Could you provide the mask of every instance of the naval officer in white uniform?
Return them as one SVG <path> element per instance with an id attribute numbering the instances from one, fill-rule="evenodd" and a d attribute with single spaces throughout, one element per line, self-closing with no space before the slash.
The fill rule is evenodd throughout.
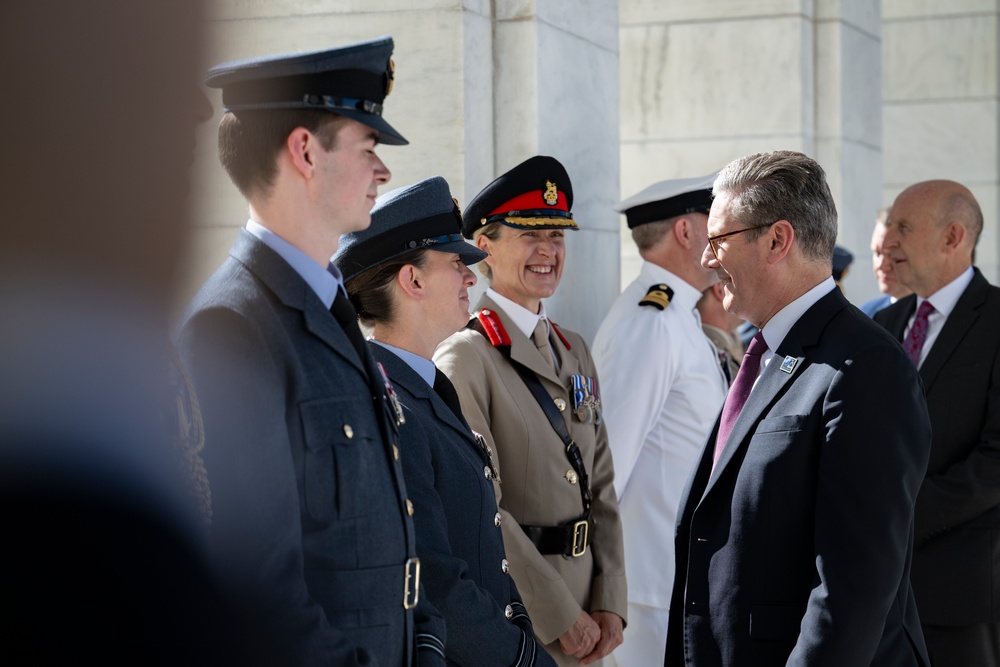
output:
<path id="1" fill-rule="evenodd" d="M 667 631 L 667 616 L 673 584 L 674 560 L 671 544 L 679 499 L 690 470 L 702 450 L 725 399 L 728 386 L 717 351 L 703 332 L 696 305 L 703 292 L 714 280 L 714 275 L 699 263 L 707 242 L 707 213 L 711 206 L 711 189 L 715 174 L 706 177 L 665 181 L 652 185 L 619 205 L 616 210 L 624 213 L 644 262 L 639 277 L 626 288 L 613 305 L 596 336 L 593 352 L 601 381 L 605 417 L 616 471 L 615 482 L 624 531 L 629 623 L 624 633 L 624 642 L 609 659 L 621 667 L 640 667 L 661 664 Z"/>

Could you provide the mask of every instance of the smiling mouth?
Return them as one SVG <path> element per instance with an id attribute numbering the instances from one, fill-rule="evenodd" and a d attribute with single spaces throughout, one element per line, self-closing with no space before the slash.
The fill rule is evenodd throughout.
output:
<path id="1" fill-rule="evenodd" d="M 529 266 L 528 269 L 530 271 L 537 274 L 550 274 L 553 267 L 549 266 Z"/>

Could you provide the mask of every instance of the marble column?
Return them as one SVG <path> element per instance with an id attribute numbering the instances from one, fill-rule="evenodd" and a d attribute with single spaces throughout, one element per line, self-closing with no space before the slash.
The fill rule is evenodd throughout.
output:
<path id="1" fill-rule="evenodd" d="M 928 0 L 883 0 L 883 119 L 885 131 L 883 200 L 887 206 L 904 187 L 922 180 L 943 178 L 959 181 L 972 190 L 983 209 L 985 224 L 977 249 L 976 263 L 993 284 L 1000 282 L 1000 238 L 998 222 L 1000 207 L 1000 137 L 998 133 L 998 113 L 1000 109 L 1000 84 L 998 78 L 998 40 L 1000 36 L 1000 8 L 995 0 L 953 0 L 945 3 Z"/>
<path id="2" fill-rule="evenodd" d="M 381 146 L 378 152 L 394 174 L 385 191 L 433 175 L 444 175 L 462 205 L 497 175 L 536 153 L 552 155 L 563 161 L 572 177 L 576 202 L 573 210 L 583 230 L 570 235 L 567 265 L 560 290 L 548 304 L 555 320 L 591 338 L 618 290 L 617 216 L 611 209 L 618 197 L 618 114 L 617 3 L 613 0 L 370 0 L 270 0 L 213 0 L 208 66 L 226 59 L 324 48 L 389 34 L 395 39 L 396 82 L 385 104 L 385 116 L 411 143 L 404 147 Z M 221 96 L 209 91 L 217 110 L 215 120 L 201 129 L 194 183 L 199 227 L 190 253 L 189 294 L 222 261 L 236 230 L 246 219 L 245 204 L 218 164 L 214 148 Z"/>
<path id="3" fill-rule="evenodd" d="M 817 159 L 826 170 L 841 214 L 840 242 L 854 253 L 858 262 L 845 284 L 849 296 L 859 302 L 874 294 L 863 287 L 868 273 L 867 252 L 869 228 L 879 204 L 881 189 L 880 56 L 880 25 L 878 5 L 870 0 L 729 0 L 699 4 L 680 0 L 620 0 L 620 48 L 622 88 L 621 194 L 624 198 L 659 179 L 705 175 L 741 155 L 777 149 L 799 150 Z M 638 271 L 639 258 L 623 228 L 622 284 L 629 282 Z"/>

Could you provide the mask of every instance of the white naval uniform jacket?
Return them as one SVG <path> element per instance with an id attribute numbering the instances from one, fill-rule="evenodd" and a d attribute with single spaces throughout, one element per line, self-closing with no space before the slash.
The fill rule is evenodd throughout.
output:
<path id="1" fill-rule="evenodd" d="M 615 484 L 623 526 L 630 602 L 662 609 L 669 608 L 674 569 L 672 539 L 679 500 L 690 471 L 701 454 L 726 397 L 728 387 L 715 349 L 703 331 L 695 307 L 701 293 L 671 272 L 645 261 L 638 277 L 620 294 L 596 334 L 593 352 L 600 379 L 604 411 L 615 468 Z M 638 305 L 652 286 L 664 283 L 674 291 L 666 309 Z"/>

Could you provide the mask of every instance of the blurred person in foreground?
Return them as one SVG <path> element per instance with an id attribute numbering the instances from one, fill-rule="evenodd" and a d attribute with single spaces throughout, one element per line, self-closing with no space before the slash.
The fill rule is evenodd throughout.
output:
<path id="1" fill-rule="evenodd" d="M 915 369 L 893 338 L 848 303 L 832 278 L 837 213 L 822 167 L 802 153 L 780 151 L 741 157 L 725 167 L 716 179 L 703 264 L 716 271 L 725 288 L 725 308 L 760 328 L 746 352 L 719 419 L 682 496 L 675 538 L 677 561 L 664 664 L 668 667 L 777 666 L 927 666 L 928 662 L 909 578 L 915 500 L 930 452 L 930 425 Z"/>
<path id="2" fill-rule="evenodd" d="M 973 262 L 974 250 L 983 229 L 983 214 L 970 189 L 953 181 L 939 180 L 914 184 L 899 194 L 891 208 L 882 245 L 899 281 L 915 292 L 877 313 L 874 319 L 899 340 L 919 372 L 929 411 L 933 434 L 930 462 L 917 499 L 912 580 L 930 656 L 935 667 L 992 667 L 1000 664 L 1000 585 L 995 564 L 1000 561 L 1000 288 L 990 285 Z"/>
<path id="3" fill-rule="evenodd" d="M 891 210 L 887 208 L 879 210 L 871 238 L 871 247 L 873 271 L 880 291 L 882 295 L 864 303 L 859 308 L 872 318 L 879 311 L 893 304 L 900 299 L 912 294 L 912 290 L 902 284 L 896 275 L 894 264 L 891 258 L 884 248 L 884 242 L 887 232 L 886 223 Z"/>
<path id="4" fill-rule="evenodd" d="M 431 360 L 437 344 L 466 325 L 469 319 L 468 289 L 476 283 L 475 275 L 468 267 L 487 256 L 461 236 L 462 216 L 445 180 L 439 176 L 379 196 L 368 229 L 343 235 L 334 262 L 344 275 L 346 287 L 364 325 L 372 327 L 371 348 L 375 359 L 387 370 L 406 418 L 400 429 L 399 449 L 410 497 L 426 596 L 444 616 L 449 638 L 445 651 L 449 664 L 472 667 L 554 665 L 550 657 L 537 643 L 527 614 L 508 569 L 494 487 L 498 476 L 485 477 L 484 470 L 495 470 L 492 454 L 464 420 L 453 385 Z"/>
<path id="5" fill-rule="evenodd" d="M 179 341 L 201 401 L 207 443 L 206 463 L 213 488 L 213 547 L 221 570 L 238 591 L 267 605 L 268 619 L 298 664 L 406 666 L 444 663 L 444 624 L 420 594 L 420 572 L 410 508 L 396 445 L 402 415 L 391 386 L 366 347 L 337 269 L 330 262 L 342 234 L 367 228 L 378 189 L 391 175 L 376 153 L 376 145 L 407 143 L 382 117 L 383 103 L 393 84 L 392 38 L 386 37 L 337 48 L 224 63 L 209 70 L 207 85 L 221 89 L 225 112 L 219 127 L 219 159 L 249 205 L 249 221 L 241 228 L 226 260 L 194 297 L 183 322 Z"/>
<path id="6" fill-rule="evenodd" d="M 505 173 L 484 188 L 464 210 L 463 234 L 489 255 L 481 264 L 491 286 L 477 304 L 470 326 L 445 340 L 434 355 L 435 363 L 455 385 L 464 415 L 473 429 L 482 434 L 494 452 L 501 479 L 499 485 L 502 527 L 510 568 L 537 635 L 559 665 L 597 664 L 620 643 L 627 608 L 621 527 L 613 483 L 613 462 L 603 421 L 597 372 L 587 345 L 580 336 L 549 321 L 543 299 L 552 296 L 559 285 L 565 259 L 565 232 L 578 228 L 571 212 L 574 192 L 565 168 L 554 157 L 534 156 Z M 494 470 L 487 468 L 482 473 L 491 479 Z"/>
<path id="7" fill-rule="evenodd" d="M 0 113 L 0 171 L 6 220 L 0 256 L 0 511 L 6 537 L 0 560 L 0 656 L 34 664 L 219 664 L 227 660 L 250 664 L 274 661 L 255 634 L 237 632 L 240 617 L 221 598 L 204 562 L 202 541 L 211 507 L 197 449 L 200 445 L 196 403 L 167 338 L 175 271 L 188 226 L 188 170 L 193 158 L 196 125 L 212 115 L 206 98 L 196 84 L 201 17 L 193 0 L 133 3 L 100 1 L 81 3 L 13 0 L 0 7 L 0 70 L 5 102 Z"/>
<path id="8" fill-rule="evenodd" d="M 623 526 L 626 568 L 630 584 L 628 597 L 629 623 L 622 645 L 607 662 L 623 666 L 656 664 L 663 652 L 672 587 L 673 550 L 649 536 L 672 534 L 680 494 L 725 399 L 728 385 L 717 351 L 702 330 L 696 307 L 702 291 L 715 280 L 714 272 L 701 266 L 714 172 L 708 176 L 658 181 L 615 207 L 623 213 L 643 261 L 639 276 L 621 292 L 602 323 L 594 340 L 594 356 L 599 375 L 609 440 L 615 463 L 615 484 Z"/>

